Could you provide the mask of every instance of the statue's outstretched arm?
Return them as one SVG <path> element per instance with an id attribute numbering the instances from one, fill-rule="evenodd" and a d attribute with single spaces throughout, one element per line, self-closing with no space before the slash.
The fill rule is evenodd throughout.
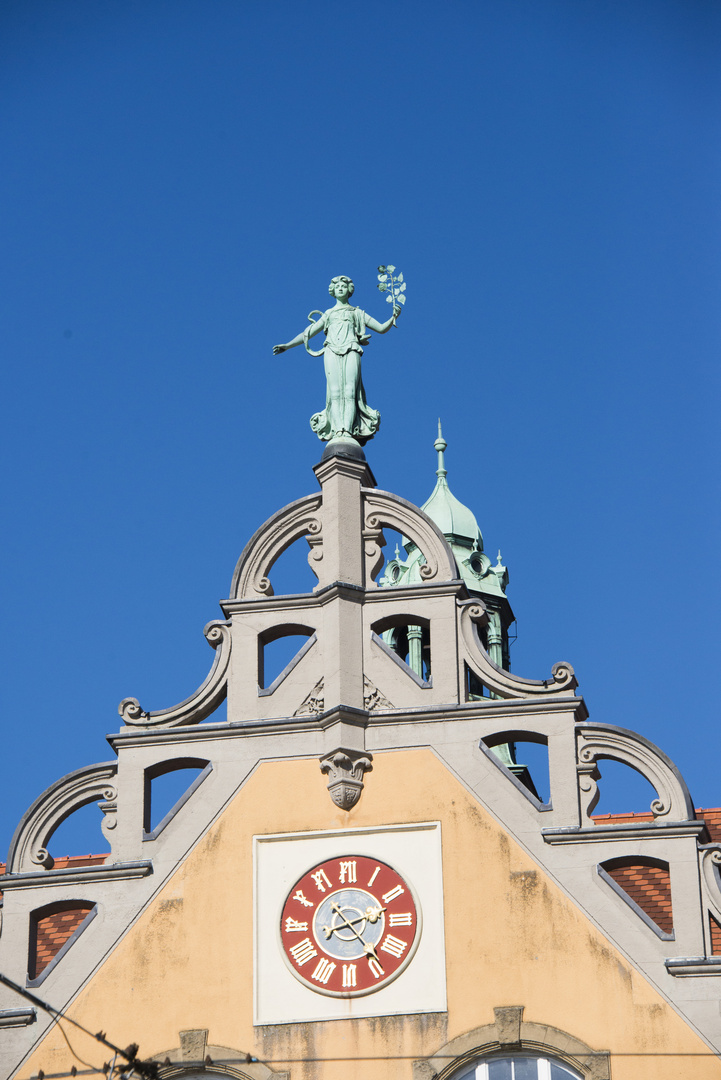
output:
<path id="1" fill-rule="evenodd" d="M 396 304 L 393 309 L 393 315 L 384 323 L 380 323 L 370 316 L 366 316 L 366 326 L 378 333 L 383 334 L 387 332 L 394 324 L 396 319 L 402 310 L 401 306 Z"/>
<path id="2" fill-rule="evenodd" d="M 324 326 L 323 320 L 319 319 L 308 328 L 297 335 L 289 342 L 285 344 L 277 345 L 273 347 L 273 354 L 276 355 L 303 343 L 303 341 L 320 333 Z"/>

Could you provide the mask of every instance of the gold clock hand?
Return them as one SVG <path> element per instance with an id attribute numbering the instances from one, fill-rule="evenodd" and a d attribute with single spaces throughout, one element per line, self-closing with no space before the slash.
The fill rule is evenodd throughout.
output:
<path id="1" fill-rule="evenodd" d="M 349 922 L 343 914 L 339 906 L 335 902 L 331 904 L 332 910 L 339 916 L 363 946 L 365 952 L 367 956 L 372 956 L 383 970 L 376 952 L 374 946 L 368 944 L 356 930 L 354 926 Z"/>
<path id="2" fill-rule="evenodd" d="M 346 924 L 352 928 L 357 923 L 363 921 L 368 921 L 374 923 L 378 920 L 380 916 L 386 909 L 381 907 L 368 907 L 364 915 L 350 921 L 346 919 Z M 337 927 L 327 926 L 322 927 L 326 939 L 330 938 Z"/>

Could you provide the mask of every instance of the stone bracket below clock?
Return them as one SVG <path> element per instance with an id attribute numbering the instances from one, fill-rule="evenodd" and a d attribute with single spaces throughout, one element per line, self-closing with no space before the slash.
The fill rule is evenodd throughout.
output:
<path id="1" fill-rule="evenodd" d="M 328 775 L 328 790 L 335 805 L 344 810 L 350 810 L 359 800 L 364 786 L 363 779 L 365 773 L 372 770 L 372 755 L 363 751 L 347 749 L 341 747 L 320 759 L 321 772 Z"/>

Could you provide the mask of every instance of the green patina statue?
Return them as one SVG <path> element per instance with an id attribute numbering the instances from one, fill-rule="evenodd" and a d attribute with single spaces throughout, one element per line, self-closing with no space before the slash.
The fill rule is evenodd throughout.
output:
<path id="1" fill-rule="evenodd" d="M 325 409 L 311 417 L 311 427 L 322 441 L 338 438 L 353 438 L 361 445 L 373 437 L 380 424 L 380 413 L 368 406 L 361 376 L 361 359 L 363 348 L 370 340 L 367 328 L 383 335 L 394 325 L 402 307 L 394 302 L 392 317 L 382 324 L 349 302 L 354 290 L 354 284 L 348 276 L 333 277 L 328 291 L 336 301 L 335 306 L 323 312 L 314 311 L 309 315 L 310 325 L 288 343 L 275 346 L 273 350 L 274 356 L 303 343 L 312 356 L 323 356 L 327 384 Z M 308 340 L 322 331 L 326 334 L 324 348 L 316 352 L 308 348 Z M 321 317 L 314 321 L 315 314 Z"/>

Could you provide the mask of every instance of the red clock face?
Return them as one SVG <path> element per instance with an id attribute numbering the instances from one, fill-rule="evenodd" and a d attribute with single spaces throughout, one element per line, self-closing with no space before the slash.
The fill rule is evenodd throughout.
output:
<path id="1" fill-rule="evenodd" d="M 389 864 L 364 856 L 349 855 L 327 860 L 307 871 L 290 890 L 281 913 L 280 938 L 284 956 L 293 974 L 313 990 L 335 996 L 358 996 L 375 991 L 396 977 L 411 960 L 420 939 L 420 911 L 410 885 Z"/>

